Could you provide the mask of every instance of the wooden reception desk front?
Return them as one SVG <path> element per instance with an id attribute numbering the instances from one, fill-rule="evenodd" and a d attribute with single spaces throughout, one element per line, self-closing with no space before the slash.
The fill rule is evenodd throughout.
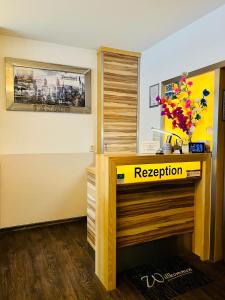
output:
<path id="1" fill-rule="evenodd" d="M 210 244 L 210 192 L 211 154 L 161 155 L 146 155 L 134 154 L 130 155 L 100 154 L 96 156 L 96 168 L 88 168 L 88 241 L 95 250 L 95 273 L 108 291 L 116 288 L 116 248 L 143 243 L 166 237 L 188 233 L 193 233 L 192 251 L 203 260 L 209 260 Z"/>

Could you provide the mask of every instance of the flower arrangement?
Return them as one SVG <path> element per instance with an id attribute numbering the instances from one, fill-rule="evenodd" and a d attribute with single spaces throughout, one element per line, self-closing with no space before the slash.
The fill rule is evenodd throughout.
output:
<path id="1" fill-rule="evenodd" d="M 196 127 L 202 118 L 202 112 L 207 109 L 207 102 L 206 97 L 211 93 L 205 88 L 202 93 L 202 97 L 199 99 L 193 99 L 192 94 L 191 87 L 193 86 L 193 82 L 189 80 L 186 73 L 184 73 L 178 83 L 172 85 L 172 90 L 170 94 L 162 98 L 158 96 L 156 99 L 162 108 L 161 115 L 171 119 L 173 128 L 179 128 L 186 133 L 190 140 L 193 133 Z"/>

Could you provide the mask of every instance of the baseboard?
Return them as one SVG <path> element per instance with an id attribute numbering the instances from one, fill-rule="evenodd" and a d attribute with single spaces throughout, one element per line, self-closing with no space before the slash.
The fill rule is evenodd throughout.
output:
<path id="1" fill-rule="evenodd" d="M 29 224 L 16 226 L 10 227 L 8 227 L 0 229 L 0 233 L 3 232 L 15 231 L 31 229 L 41 227 L 51 226 L 60 224 L 77 222 L 82 221 L 86 221 L 87 219 L 87 217 L 86 216 L 82 216 L 80 217 L 70 218 L 66 219 L 56 220 L 44 222 Z"/>

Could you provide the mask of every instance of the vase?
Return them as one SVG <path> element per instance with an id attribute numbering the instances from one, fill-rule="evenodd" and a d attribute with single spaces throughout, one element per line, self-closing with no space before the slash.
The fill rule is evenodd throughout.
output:
<path id="1" fill-rule="evenodd" d="M 189 143 L 193 142 L 192 141 L 192 134 L 188 134 L 186 139 L 184 141 L 182 145 L 182 153 L 184 154 L 188 154 L 189 152 Z"/>
<path id="2" fill-rule="evenodd" d="M 187 144 L 183 144 L 182 147 L 182 153 L 184 154 L 188 154 L 189 152 L 189 145 Z"/>
<path id="3" fill-rule="evenodd" d="M 171 143 L 164 143 L 163 146 L 163 153 L 166 154 L 171 154 L 172 152 L 172 147 Z"/>

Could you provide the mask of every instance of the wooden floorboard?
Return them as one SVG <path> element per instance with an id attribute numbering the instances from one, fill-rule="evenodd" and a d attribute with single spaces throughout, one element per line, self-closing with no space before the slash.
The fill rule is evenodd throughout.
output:
<path id="1" fill-rule="evenodd" d="M 133 300 L 144 299 L 134 288 L 123 275 L 118 275 L 118 287 L 114 292 L 107 293 L 101 285 L 94 273 L 94 261 L 93 252 L 86 242 L 86 224 L 84 221 L 69 223 L 12 232 L 0 232 L 0 300 L 58 300 L 62 299 L 75 300 L 111 300 L 122 299 Z M 200 289 L 193 290 L 174 299 L 178 300 L 225 299 L 225 263 L 219 263 L 214 264 L 206 263 L 201 263 L 194 255 L 186 258 L 197 268 L 207 273 L 214 281 L 208 285 Z"/>

